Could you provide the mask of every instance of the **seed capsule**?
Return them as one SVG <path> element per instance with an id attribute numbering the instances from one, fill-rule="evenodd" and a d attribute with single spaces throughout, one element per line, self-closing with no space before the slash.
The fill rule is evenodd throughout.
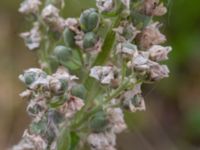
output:
<path id="1" fill-rule="evenodd" d="M 91 120 L 90 129 L 91 127 L 92 131 L 97 132 L 101 132 L 105 130 L 108 124 L 108 120 L 106 116 L 105 112 L 101 111 L 99 112 L 93 116 L 93 118 Z"/>
<path id="2" fill-rule="evenodd" d="M 89 32 L 94 30 L 94 29 L 98 27 L 100 18 L 99 19 L 99 15 L 95 9 L 91 8 L 92 9 L 88 9 L 83 12 L 80 17 L 80 22 L 82 30 L 86 31 L 84 32 Z"/>
<path id="3" fill-rule="evenodd" d="M 57 46 L 54 50 L 53 54 L 55 55 L 56 59 L 60 62 L 68 61 L 72 55 L 72 51 L 71 48 L 63 46 Z"/>
<path id="4" fill-rule="evenodd" d="M 67 28 L 66 28 L 63 33 L 64 41 L 67 46 L 72 47 L 75 45 L 75 38 L 74 40 L 75 33 L 69 29 Z"/>
<path id="5" fill-rule="evenodd" d="M 36 73 L 34 72 L 27 72 L 24 74 L 24 78 L 25 84 L 29 85 L 33 83 L 36 79 Z"/>
<path id="6" fill-rule="evenodd" d="M 89 32 L 85 34 L 83 41 L 83 46 L 85 49 L 93 47 L 96 43 L 97 41 L 97 37 L 96 36 L 93 32 Z"/>
<path id="7" fill-rule="evenodd" d="M 86 87 L 85 89 L 84 85 L 80 84 L 82 85 L 76 85 L 72 87 L 71 92 L 72 95 L 78 97 L 82 99 L 85 99 L 86 95 Z"/>

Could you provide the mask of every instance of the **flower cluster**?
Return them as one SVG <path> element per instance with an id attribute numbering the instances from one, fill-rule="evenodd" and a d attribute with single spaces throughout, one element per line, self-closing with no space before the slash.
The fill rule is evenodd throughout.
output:
<path id="1" fill-rule="evenodd" d="M 64 0 L 45 0 L 45 2 L 38 0 L 25 0 L 21 5 L 19 11 L 32 19 L 33 27 L 30 31 L 20 34 L 24 40 L 28 49 L 33 50 L 38 53 L 39 58 L 40 68 L 30 68 L 18 77 L 26 85 L 27 89 L 19 95 L 28 102 L 27 111 L 32 120 L 29 126 L 25 131 L 21 141 L 12 150 L 19 150 L 34 149 L 41 150 L 73 150 L 88 147 L 92 150 L 116 150 L 116 136 L 127 128 L 124 118 L 124 112 L 129 111 L 133 112 L 145 110 L 146 106 L 142 93 L 141 87 L 143 83 L 151 83 L 162 79 L 168 77 L 169 71 L 168 67 L 160 63 L 168 59 L 168 53 L 173 49 L 169 46 L 160 45 L 166 41 L 166 37 L 160 31 L 161 24 L 158 21 L 154 22 L 154 16 L 162 16 L 168 11 L 159 0 L 138 0 L 134 1 L 128 0 L 96 0 L 96 8 L 90 8 L 83 11 L 79 18 L 65 18 L 60 15 L 60 10 L 65 9 Z"/>

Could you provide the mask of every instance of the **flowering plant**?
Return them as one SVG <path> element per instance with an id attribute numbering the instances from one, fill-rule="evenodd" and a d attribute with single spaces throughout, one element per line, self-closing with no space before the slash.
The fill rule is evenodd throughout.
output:
<path id="1" fill-rule="evenodd" d="M 19 144 L 14 146 L 12 150 L 25 150 L 29 149 L 38 150 L 71 150 L 82 149 L 88 147 L 93 150 L 115 150 L 116 142 L 116 135 L 125 130 L 127 126 L 124 120 L 124 111 L 131 111 L 133 112 L 145 110 L 145 103 L 142 96 L 141 85 L 144 83 L 152 83 L 161 79 L 168 77 L 169 71 L 167 66 L 159 63 L 168 59 L 167 55 L 171 51 L 171 47 L 167 46 L 161 46 L 166 40 L 165 36 L 159 31 L 161 24 L 153 19 L 154 17 L 161 16 L 165 14 L 167 10 L 159 0 L 96 0 L 96 8 L 90 8 L 82 12 L 79 18 L 64 18 L 60 16 L 59 11 L 66 8 L 64 0 L 25 0 L 20 6 L 19 11 L 32 21 L 33 27 L 30 31 L 20 34 L 29 50 L 38 52 L 40 68 L 30 68 L 18 77 L 26 85 L 27 89 L 19 95 L 28 102 L 27 111 L 32 120 L 29 126 L 25 131 Z"/>

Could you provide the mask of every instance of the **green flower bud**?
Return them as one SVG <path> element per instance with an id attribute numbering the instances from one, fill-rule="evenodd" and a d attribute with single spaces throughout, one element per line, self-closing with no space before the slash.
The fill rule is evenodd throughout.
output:
<path id="1" fill-rule="evenodd" d="M 97 42 L 97 38 L 95 34 L 93 32 L 89 32 L 85 34 L 83 41 L 83 46 L 85 49 L 89 48 L 93 48 L 91 47 L 95 46 L 96 42 Z"/>
<path id="2" fill-rule="evenodd" d="M 71 92 L 72 95 L 78 97 L 82 99 L 85 99 L 86 97 L 86 87 L 85 89 L 84 85 L 80 84 L 82 85 L 76 85 L 72 87 Z"/>
<path id="3" fill-rule="evenodd" d="M 61 62 L 68 61 L 72 55 L 72 49 L 68 47 L 62 46 L 58 46 L 54 49 L 53 53 L 58 61 Z"/>
<path id="4" fill-rule="evenodd" d="M 64 41 L 67 46 L 72 47 L 75 45 L 75 38 L 74 40 L 75 33 L 69 29 L 67 28 L 66 28 L 63 33 Z"/>
<path id="5" fill-rule="evenodd" d="M 98 27 L 100 18 L 99 15 L 95 9 L 91 8 L 92 9 L 88 9 L 83 12 L 80 17 L 80 22 L 82 30 L 86 31 L 84 32 L 89 32 L 94 30 L 94 29 Z"/>
<path id="6" fill-rule="evenodd" d="M 93 132 L 101 132 L 105 130 L 108 124 L 108 120 L 105 112 L 101 111 L 99 112 L 93 116 L 90 122 L 91 122 L 90 124 L 90 128 L 91 128 Z"/>

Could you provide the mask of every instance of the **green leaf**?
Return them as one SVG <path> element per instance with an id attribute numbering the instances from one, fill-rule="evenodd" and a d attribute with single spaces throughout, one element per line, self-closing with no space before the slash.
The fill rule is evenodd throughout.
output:
<path id="1" fill-rule="evenodd" d="M 57 146 L 57 150 L 70 150 L 70 148 L 71 138 L 70 133 L 67 127 L 63 128 L 65 129 L 62 129 L 60 136 L 58 137 Z"/>
<path id="2" fill-rule="evenodd" d="M 77 147 L 80 140 L 80 137 L 75 133 L 77 132 L 71 132 L 70 135 L 71 137 L 71 141 L 69 150 L 76 150 Z"/>
<path id="3" fill-rule="evenodd" d="M 75 133 L 77 132 L 70 132 L 66 126 L 61 132 L 61 136 L 59 138 L 57 142 L 57 150 L 76 150 L 77 147 L 80 140 L 80 137 Z"/>

